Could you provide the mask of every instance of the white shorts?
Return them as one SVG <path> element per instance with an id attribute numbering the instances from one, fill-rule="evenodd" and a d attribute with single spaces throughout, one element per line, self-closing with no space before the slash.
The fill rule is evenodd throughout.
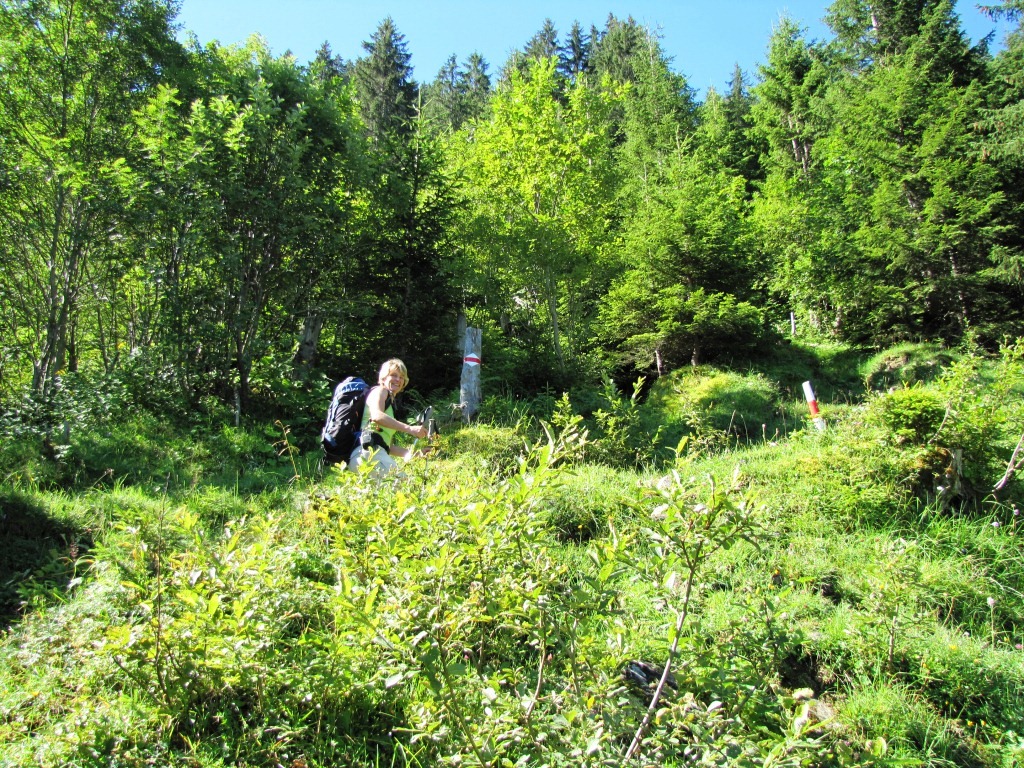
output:
<path id="1" fill-rule="evenodd" d="M 398 469 L 398 463 L 387 451 L 377 446 L 367 450 L 357 446 L 352 453 L 348 465 L 349 471 L 358 472 L 360 466 L 369 462 L 374 465 L 370 473 L 370 477 L 380 478 Z"/>

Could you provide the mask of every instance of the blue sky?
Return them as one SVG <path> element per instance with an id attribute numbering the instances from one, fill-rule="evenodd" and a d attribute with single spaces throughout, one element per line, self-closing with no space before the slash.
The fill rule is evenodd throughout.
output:
<path id="1" fill-rule="evenodd" d="M 599 5 L 590 0 L 395 0 L 388 2 L 332 0 L 184 0 L 178 20 L 184 32 L 194 32 L 202 44 L 216 39 L 223 44 L 242 43 L 253 32 L 264 36 L 276 56 L 290 50 L 302 64 L 308 62 L 326 40 L 335 54 L 351 60 L 363 55 L 362 41 L 368 41 L 382 19 L 390 15 L 405 40 L 416 80 L 429 83 L 452 53 L 462 62 L 475 50 L 485 58 L 493 77 L 513 50 L 523 47 L 549 17 L 563 38 L 577 19 L 588 32 L 592 24 L 602 29 L 609 12 L 621 18 L 631 15 L 639 22 L 661 31 L 663 47 L 673 59 L 674 70 L 681 72 L 702 97 L 710 85 L 723 92 L 737 63 L 752 76 L 764 56 L 771 31 L 783 13 L 805 26 L 811 39 L 828 39 L 829 31 L 821 20 L 831 0 L 637 0 Z M 980 13 L 974 3 L 961 1 L 956 5 L 964 28 L 974 42 L 995 29 L 997 46 L 1009 28 L 1005 23 L 998 26 Z"/>

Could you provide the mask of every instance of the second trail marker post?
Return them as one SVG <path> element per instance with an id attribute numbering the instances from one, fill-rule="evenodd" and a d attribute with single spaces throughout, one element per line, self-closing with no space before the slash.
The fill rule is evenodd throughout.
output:
<path id="1" fill-rule="evenodd" d="M 803 382 L 803 388 L 810 411 L 814 425 L 820 431 L 825 430 L 825 421 L 820 415 L 817 400 L 810 381 Z"/>
<path id="2" fill-rule="evenodd" d="M 475 328 L 467 328 L 465 333 L 464 352 L 460 392 L 460 403 L 464 422 L 469 423 L 479 410 L 481 400 L 482 330 Z"/>

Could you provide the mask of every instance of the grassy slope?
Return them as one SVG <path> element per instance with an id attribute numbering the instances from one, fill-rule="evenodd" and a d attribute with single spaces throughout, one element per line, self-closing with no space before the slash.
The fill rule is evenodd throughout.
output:
<path id="1" fill-rule="evenodd" d="M 935 354 L 910 346 L 866 362 L 855 377 L 844 355 L 792 350 L 784 366 L 760 373 L 696 372 L 663 381 L 645 404 L 610 406 L 588 423 L 555 414 L 562 435 L 523 458 L 523 429 L 483 425 L 446 434 L 443 453 L 403 482 L 381 486 L 346 474 L 317 478 L 312 454 L 290 461 L 273 450 L 274 434 L 231 430 L 196 438 L 137 420 L 85 438 L 63 459 L 79 490 L 46 490 L 46 466 L 22 463 L 0 490 L 5 545 L 0 588 L 4 608 L 25 603 L 0 645 L 0 765 L 539 765 L 620 764 L 655 687 L 643 676 L 674 653 L 673 674 L 640 751 L 647 761 L 668 765 L 704 762 L 842 765 L 912 759 L 931 764 L 1010 766 L 1024 761 L 1020 713 L 1024 711 L 1024 555 L 1019 544 L 1020 484 L 997 500 L 989 493 L 1023 428 L 1019 357 L 996 369 L 964 365 L 936 380 Z M 671 445 L 687 434 L 682 456 L 656 468 L 615 468 L 573 459 L 628 455 L 655 422 Z M 815 379 L 830 427 L 822 434 L 805 424 L 798 382 Z M 883 395 L 859 392 L 860 384 L 901 387 L 900 374 L 922 384 Z M 572 427 L 589 427 L 589 444 L 572 439 Z"/>

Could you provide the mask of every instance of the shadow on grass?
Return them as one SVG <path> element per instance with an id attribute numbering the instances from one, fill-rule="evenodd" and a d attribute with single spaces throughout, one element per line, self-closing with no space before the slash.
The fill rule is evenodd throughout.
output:
<path id="1" fill-rule="evenodd" d="M 802 398 L 802 381 L 812 381 L 818 400 L 822 402 L 852 402 L 860 399 L 865 391 L 865 383 L 860 368 L 872 353 L 867 350 L 838 345 L 807 345 L 799 343 L 784 343 L 772 349 L 771 357 L 767 357 L 752 367 L 779 384 L 781 390 L 789 397 Z"/>
<path id="2" fill-rule="evenodd" d="M 0 541 L 4 542 L 0 550 L 0 629 L 10 626 L 19 616 L 24 605 L 42 601 L 61 600 L 68 590 L 70 581 L 74 574 L 75 563 L 92 545 L 91 533 L 66 521 L 55 519 L 48 510 L 31 496 L 11 489 L 0 488 Z"/>

